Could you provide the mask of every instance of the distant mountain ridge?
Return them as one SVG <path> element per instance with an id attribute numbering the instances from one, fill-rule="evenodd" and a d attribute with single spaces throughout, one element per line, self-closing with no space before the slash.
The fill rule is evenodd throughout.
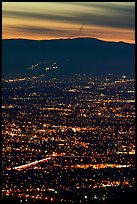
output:
<path id="1" fill-rule="evenodd" d="M 44 73 L 46 69 L 41 69 L 29 70 L 28 68 L 37 63 L 46 61 L 52 63 L 56 62 L 59 68 L 54 71 L 67 74 L 80 73 L 99 75 L 103 75 L 109 73 L 130 75 L 134 75 L 135 69 L 135 45 L 133 44 L 121 42 L 109 42 L 96 39 L 92 38 L 76 38 L 74 39 L 70 39 L 48 40 L 39 40 L 17 39 L 6 39 L 2 40 L 2 72 L 3 76 L 10 73 L 14 73 L 39 72 Z"/>

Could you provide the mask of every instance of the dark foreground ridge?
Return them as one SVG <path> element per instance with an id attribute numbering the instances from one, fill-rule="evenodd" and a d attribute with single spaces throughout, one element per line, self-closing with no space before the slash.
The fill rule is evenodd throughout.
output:
<path id="1" fill-rule="evenodd" d="M 92 74 L 103 75 L 109 73 L 130 75 L 134 75 L 135 65 L 135 46 L 136 45 L 122 42 L 108 42 L 95 39 L 91 38 L 78 38 L 74 39 L 70 39 L 50 40 L 40 40 L 42 41 L 34 40 L 13 39 L 3 40 L 2 43 L 2 69 L 3 75 L 16 73 L 41 72 L 45 72 L 45 67 L 51 66 L 52 63 L 56 62 L 59 68 L 53 71 L 58 72 L 67 74 L 80 73 L 88 73 Z M 40 64 L 41 62 L 41 66 L 37 69 L 39 67 L 33 67 L 36 69 L 28 69 L 35 65 Z"/>

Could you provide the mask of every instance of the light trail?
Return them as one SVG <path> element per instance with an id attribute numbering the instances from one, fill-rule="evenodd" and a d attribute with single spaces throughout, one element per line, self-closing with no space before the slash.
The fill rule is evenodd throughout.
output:
<path id="1" fill-rule="evenodd" d="M 35 161 L 30 163 L 18 166 L 13 168 L 14 169 L 18 170 L 23 169 L 24 169 L 33 165 L 35 165 L 39 163 L 44 162 L 51 159 L 52 157 L 53 156 L 49 157 L 48 157 L 44 159 L 38 160 Z"/>

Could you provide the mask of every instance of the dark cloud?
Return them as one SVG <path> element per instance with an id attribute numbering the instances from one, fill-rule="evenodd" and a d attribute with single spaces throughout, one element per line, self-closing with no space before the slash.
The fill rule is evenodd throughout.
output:
<path id="1" fill-rule="evenodd" d="M 123 17 L 116 15 L 118 16 L 108 16 L 110 17 L 103 15 L 94 15 L 90 14 L 84 15 L 85 14 L 81 14 L 76 17 L 81 20 L 81 21 L 86 23 L 88 25 L 93 25 L 104 26 L 114 28 L 119 28 L 123 29 L 121 28 L 128 29 L 134 29 L 135 27 L 135 20 L 132 16 L 128 17 L 125 16 Z"/>
<path id="2" fill-rule="evenodd" d="M 48 14 L 44 13 L 46 14 L 38 13 L 29 12 L 21 11 L 10 11 L 4 10 L 6 11 L 3 11 L 2 15 L 3 17 L 16 18 L 18 17 L 23 19 L 23 18 L 27 19 L 25 18 L 30 19 L 28 18 L 43 20 L 49 20 L 49 19 L 53 20 L 57 19 L 58 20 L 62 20 L 63 16 L 62 15 L 58 16 L 60 15 L 50 14 Z"/>
<path id="3" fill-rule="evenodd" d="M 91 8 L 94 8 L 99 9 L 103 11 L 103 10 L 109 12 L 107 11 L 113 12 L 117 14 L 117 13 L 121 13 L 121 14 L 125 15 L 129 13 L 129 14 L 133 14 L 134 16 L 135 12 L 135 2 L 128 2 L 128 4 L 125 3 L 127 2 L 122 2 L 122 5 L 121 2 L 91 2 L 93 3 L 89 2 L 74 2 L 76 3 L 71 3 L 69 4 L 80 6 Z"/>
<path id="4" fill-rule="evenodd" d="M 20 25 L 21 26 L 14 26 L 8 27 L 10 26 L 5 26 L 9 31 L 12 30 L 20 32 L 24 32 L 29 34 L 31 33 L 35 34 L 46 35 L 44 36 L 51 34 L 55 36 L 58 35 L 56 36 L 62 35 L 66 35 L 66 37 L 73 31 L 69 30 L 63 30 L 51 28 L 42 27 L 36 26 Z"/>
<path id="5" fill-rule="evenodd" d="M 106 12 L 106 14 L 110 13 L 115 15 L 119 15 L 120 14 L 124 16 L 129 15 L 135 16 L 135 6 L 134 2 L 128 2 L 128 6 L 125 1 L 124 3 L 123 1 L 122 5 L 121 2 L 91 2 L 93 3 L 89 2 L 78 2 L 73 3 L 68 3 L 70 4 L 78 6 L 82 6 L 89 9 L 91 8 L 92 9 L 97 9 L 99 11 Z"/>

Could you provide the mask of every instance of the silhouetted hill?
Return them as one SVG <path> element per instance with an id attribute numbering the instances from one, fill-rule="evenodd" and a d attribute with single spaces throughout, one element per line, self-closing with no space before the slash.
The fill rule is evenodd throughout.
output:
<path id="1" fill-rule="evenodd" d="M 102 75 L 109 73 L 130 75 L 134 75 L 135 67 L 135 45 L 122 42 L 108 42 L 95 39 L 91 38 L 79 38 L 75 39 L 71 39 L 49 40 L 40 40 L 42 41 L 34 40 L 15 39 L 3 40 L 2 43 L 2 71 L 3 75 L 9 73 L 13 73 L 17 72 L 21 73 L 28 72 L 32 72 L 35 70 L 28 70 L 29 67 L 40 62 L 51 62 L 49 63 L 57 62 L 59 69 L 53 70 L 57 72 L 61 72 L 66 74 L 73 73 L 89 73 L 93 74 Z M 35 69 L 36 72 L 45 72 L 45 69 Z"/>

